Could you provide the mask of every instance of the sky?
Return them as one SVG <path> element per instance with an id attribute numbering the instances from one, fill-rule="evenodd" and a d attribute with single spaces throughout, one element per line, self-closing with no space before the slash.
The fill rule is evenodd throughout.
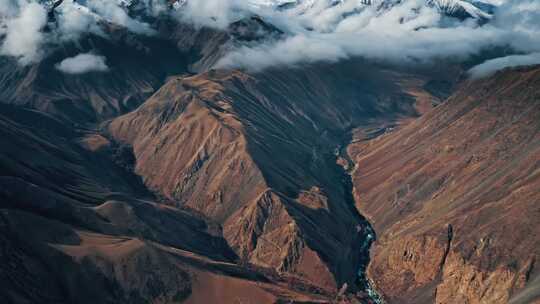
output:
<path id="1" fill-rule="evenodd" d="M 296 8 L 284 11 L 272 8 L 273 0 L 188 0 L 182 8 L 171 13 L 163 0 L 142 0 L 148 14 L 155 16 L 168 12 L 181 21 L 195 25 L 224 29 L 232 22 L 255 13 L 287 33 L 282 39 L 264 41 L 255 45 L 251 44 L 234 48 L 218 62 L 216 68 L 240 68 L 257 71 L 270 67 L 282 65 L 291 66 L 321 61 L 332 62 L 358 56 L 374 60 L 393 62 L 428 62 L 447 57 L 466 59 L 470 55 L 498 46 L 511 46 L 518 55 L 527 57 L 512 56 L 484 65 L 482 69 L 506 67 L 526 62 L 532 64 L 540 63 L 536 54 L 540 52 L 540 0 L 484 0 L 498 5 L 491 20 L 482 25 L 471 20 L 461 21 L 441 15 L 437 9 L 425 5 L 426 0 L 406 0 L 385 9 L 359 4 L 359 0 L 341 0 L 340 5 L 330 5 L 331 0 L 306 0 Z M 130 17 L 118 0 L 80 0 L 76 3 L 67 0 L 58 8 L 57 25 L 53 31 L 44 32 L 47 21 L 47 7 L 35 0 L 0 0 L 0 56 L 8 56 L 16 58 L 22 66 L 41 61 L 47 54 L 47 48 L 66 41 L 75 41 L 88 32 L 105 36 L 98 25 L 102 19 L 128 28 L 132 32 L 142 35 L 155 35 L 152 25 Z M 99 54 L 80 54 L 86 55 L 67 62 L 71 64 L 78 63 L 83 67 L 90 60 L 100 60 L 106 68 L 106 58 L 101 58 Z M 59 68 L 62 72 L 72 70 Z M 374 0 L 391 2 L 396 0 Z M 66 66 L 60 63 L 57 67 Z"/>

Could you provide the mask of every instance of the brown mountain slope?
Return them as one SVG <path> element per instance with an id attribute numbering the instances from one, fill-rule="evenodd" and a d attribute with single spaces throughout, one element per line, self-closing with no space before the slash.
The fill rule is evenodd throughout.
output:
<path id="1" fill-rule="evenodd" d="M 172 79 L 136 111 L 115 119 L 106 126 L 109 133 L 118 141 L 132 145 L 136 161 L 135 171 L 142 177 L 146 185 L 178 206 L 186 206 L 200 212 L 223 225 L 224 237 L 240 258 L 253 264 L 303 276 L 315 284 L 334 290 L 347 282 L 352 291 L 366 248 L 363 244 L 368 232 L 368 226 L 352 207 L 354 203 L 343 171 L 336 163 L 336 155 L 350 128 L 370 120 L 386 120 L 395 117 L 416 115 L 414 100 L 395 80 L 412 76 L 383 70 L 360 61 L 336 65 L 326 65 L 287 70 L 273 70 L 251 75 L 240 72 L 211 71 L 197 76 Z"/>
<path id="2" fill-rule="evenodd" d="M 267 271 L 234 264 L 236 256 L 223 239 L 220 228 L 194 213 L 154 202 L 152 196 L 129 170 L 129 163 L 109 141 L 90 130 L 81 130 L 62 120 L 40 112 L 0 104 L 0 188 L 0 299 L 5 303 L 203 303 L 213 302 L 233 303 L 250 299 L 262 303 L 275 303 L 280 301 L 327 302 L 334 297 L 298 278 L 282 276 Z"/>
<path id="3" fill-rule="evenodd" d="M 359 210 L 369 218 L 379 237 L 373 249 L 369 275 L 390 303 L 507 303 L 512 296 L 522 304 L 538 298 L 538 262 L 540 251 L 540 105 L 540 68 L 503 71 L 487 79 L 465 82 L 457 92 L 442 105 L 398 131 L 351 145 L 349 151 L 356 163 L 354 182 Z"/>
<path id="4" fill-rule="evenodd" d="M 108 129 L 120 144 L 88 128 L 82 128 L 57 112 L 47 113 L 11 105 L 0 105 L 0 141 L 5 144 L 0 146 L 0 211 L 2 215 L 2 260 L 6 262 L 0 266 L 0 296 L 11 303 L 40 301 L 44 303 L 99 302 L 129 303 L 138 302 L 177 302 L 202 303 L 220 301 L 234 303 L 246 296 L 262 303 L 299 302 L 328 302 L 336 297 L 337 289 L 347 281 L 351 292 L 357 290 L 357 272 L 365 262 L 367 225 L 354 209 L 347 177 L 336 163 L 336 153 L 350 127 L 366 120 L 416 115 L 412 97 L 394 80 L 399 74 L 360 63 L 314 67 L 307 73 L 301 70 L 277 71 L 263 75 L 213 72 L 193 77 L 173 79 L 136 111 L 112 121 Z M 132 171 L 134 167 L 144 180 L 144 185 Z M 151 190 L 164 197 L 157 201 Z"/>
<path id="5" fill-rule="evenodd" d="M 329 303 L 329 295 L 314 295 L 318 289 L 311 289 L 311 295 L 305 291 L 310 285 L 291 284 L 286 280 L 229 263 L 216 261 L 196 254 L 135 237 L 97 233 L 73 228 L 57 221 L 53 221 L 24 212 L 2 209 L 0 213 L 1 245 L 0 254 L 5 264 L 0 268 L 1 294 L 4 303 L 198 303 L 236 303 L 240 301 L 255 301 L 259 303 L 300 302 Z"/>

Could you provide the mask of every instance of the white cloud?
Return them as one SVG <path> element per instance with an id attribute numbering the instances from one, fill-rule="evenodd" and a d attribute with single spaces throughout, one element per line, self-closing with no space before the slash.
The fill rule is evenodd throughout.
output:
<path id="1" fill-rule="evenodd" d="M 382 10 L 377 6 L 364 6 L 357 0 L 343 0 L 338 4 L 330 0 L 305 1 L 296 9 L 281 11 L 270 9 L 268 2 L 283 0 L 189 0 L 177 13 L 181 20 L 200 26 L 208 26 L 224 29 L 232 22 L 251 14 L 257 14 L 287 33 L 283 39 L 239 44 L 217 64 L 219 68 L 245 68 L 257 70 L 276 65 L 290 65 L 320 61 L 334 61 L 356 56 L 399 63 L 404 61 L 427 62 L 449 56 L 462 58 L 496 46 L 509 46 L 521 53 L 540 53 L 540 0 L 490 1 L 501 5 L 490 22 L 481 26 L 474 22 L 457 20 L 441 16 L 436 9 L 426 6 L 426 0 L 413 0 L 393 1 L 394 5 Z M 101 29 L 100 22 L 107 21 L 123 26 L 136 33 L 150 35 L 156 32 L 141 18 L 130 16 L 118 0 L 91 0 L 65 1 L 57 10 L 57 27 L 47 34 L 41 31 L 46 22 L 46 13 L 43 7 L 30 0 L 0 0 L 0 37 L 4 37 L 1 45 L 0 54 L 17 57 L 23 64 L 39 60 L 43 55 L 44 41 L 50 47 L 67 40 L 77 41 L 85 32 L 106 36 Z M 153 17 L 166 12 L 166 0 L 141 0 L 138 7 Z M 255 1 L 266 5 L 253 5 Z"/>
<path id="2" fill-rule="evenodd" d="M 58 13 L 58 24 L 57 39 L 61 41 L 74 40 L 72 41 L 78 40 L 80 36 L 86 33 L 92 33 L 104 36 L 104 34 L 98 25 L 98 21 L 101 17 L 85 7 L 80 5 L 75 2 L 68 1 L 64 1 L 61 6 L 57 9 Z"/>
<path id="3" fill-rule="evenodd" d="M 17 58 L 20 64 L 24 65 L 39 61 L 46 55 L 47 50 L 65 41 L 76 41 L 83 35 L 89 33 L 105 36 L 100 23 L 106 21 L 122 26 L 135 33 L 147 35 L 152 35 L 156 33 L 147 23 L 133 18 L 128 15 L 125 8 L 118 1 L 110 0 L 90 0 L 64 1 L 56 10 L 57 22 L 48 24 L 48 10 L 50 6 L 45 6 L 46 1 L 26 0 L 0 0 L 0 55 L 13 57 Z M 165 0 L 142 0 L 143 8 L 156 15 L 165 8 Z M 49 31 L 42 31 L 48 25 Z"/>
<path id="4" fill-rule="evenodd" d="M 442 16 L 437 10 L 426 5 L 426 0 L 408 0 L 397 2 L 389 9 L 381 10 L 376 6 L 363 6 L 356 0 L 343 0 L 338 6 L 327 0 L 318 0 L 312 5 L 300 9 L 267 15 L 266 17 L 284 28 L 291 35 L 284 40 L 258 45 L 242 46 L 230 53 L 217 64 L 220 68 L 243 68 L 258 70 L 277 65 L 287 65 L 317 61 L 334 61 L 350 57 L 360 56 L 366 58 L 400 63 L 405 61 L 428 62 L 449 56 L 463 58 L 479 52 L 484 49 L 508 45 L 517 51 L 526 53 L 540 51 L 540 0 L 516 0 L 503 3 L 496 11 L 493 21 L 481 26 L 471 21 L 460 21 Z"/>
<path id="5" fill-rule="evenodd" d="M 205 26 L 219 28 L 224 28 L 244 14 L 250 8 L 244 0 L 210 0 L 198 1 L 189 0 L 185 4 L 177 13 L 178 16 L 182 21 L 192 23 L 198 26 Z"/>
<path id="6" fill-rule="evenodd" d="M 56 68 L 61 71 L 68 74 L 82 74 L 90 72 L 105 72 L 109 69 L 106 63 L 106 58 L 103 56 L 99 56 L 94 54 L 88 53 L 83 54 L 79 54 L 74 57 L 67 58 L 63 60 L 63 61 L 56 65 Z"/>
<path id="7" fill-rule="evenodd" d="M 43 56 L 42 45 L 44 38 L 42 30 L 47 21 L 47 12 L 40 4 L 21 1 L 16 5 L 12 2 L 3 3 L 7 0 L 1 0 L 0 18 L 8 18 L 4 25 L 3 32 L 5 36 L 0 47 L 0 54 L 15 57 L 24 65 L 37 61 Z"/>
<path id="8" fill-rule="evenodd" d="M 108 21 L 125 27 L 135 33 L 150 35 L 154 34 L 156 32 L 147 23 L 134 19 L 129 16 L 124 8 L 120 5 L 118 1 L 104 0 L 87 0 L 85 4 L 90 9 L 94 11 L 101 17 Z"/>
<path id="9" fill-rule="evenodd" d="M 498 8 L 495 15 L 493 23 L 495 27 L 505 30 L 509 33 L 507 43 L 520 51 L 529 52 L 540 51 L 540 1 L 536 0 L 514 0 L 507 2 Z"/>
<path id="10" fill-rule="evenodd" d="M 10 16 L 12 17 L 18 13 L 19 11 L 19 4 L 12 0 L 0 0 L 0 16 L 2 17 L 6 17 Z"/>
<path id="11" fill-rule="evenodd" d="M 473 79 L 486 77 L 491 75 L 500 70 L 507 68 L 523 66 L 536 65 L 540 65 L 540 53 L 532 53 L 534 54 L 522 55 L 515 55 L 489 60 L 481 64 L 474 67 L 468 71 L 469 74 Z"/>
<path id="12" fill-rule="evenodd" d="M 242 47 L 229 54 L 218 63 L 218 67 L 233 68 L 238 67 L 257 70 L 276 65 L 286 65 L 305 62 L 324 61 L 334 61 L 349 57 L 360 56 L 373 59 L 399 62 L 415 60 L 427 62 L 435 57 L 450 56 L 466 56 L 477 51 L 481 48 L 496 42 L 498 36 L 495 29 L 466 24 L 460 24 L 453 27 L 441 27 L 441 16 L 435 9 L 425 6 L 424 1 L 412 0 L 399 4 L 388 10 L 381 12 L 372 7 L 365 7 L 361 12 L 342 19 L 336 23 L 333 16 L 329 24 L 319 24 L 320 30 L 306 30 L 293 25 L 288 28 L 294 30 L 292 36 L 278 42 L 252 47 Z"/>

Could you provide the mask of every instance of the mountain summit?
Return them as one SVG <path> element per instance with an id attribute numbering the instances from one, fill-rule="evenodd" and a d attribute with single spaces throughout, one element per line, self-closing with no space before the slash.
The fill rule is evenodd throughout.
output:
<path id="1" fill-rule="evenodd" d="M 340 6 L 354 7 L 356 9 L 361 9 L 362 7 L 369 6 L 377 7 L 379 9 L 388 9 L 403 2 L 400 0 L 356 0 L 352 1 L 344 0 L 298 0 L 294 1 L 286 0 L 251 0 L 250 3 L 255 6 L 271 7 L 281 10 L 295 10 L 302 14 L 308 13 L 310 10 Z M 439 12 L 445 15 L 461 19 L 471 18 L 478 19 L 487 19 L 491 18 L 495 6 L 489 3 L 477 0 L 424 0 L 426 6 L 432 7 L 436 8 Z"/>

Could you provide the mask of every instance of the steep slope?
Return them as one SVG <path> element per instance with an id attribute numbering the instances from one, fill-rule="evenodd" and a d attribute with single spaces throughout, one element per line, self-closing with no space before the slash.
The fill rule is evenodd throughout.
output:
<path id="1" fill-rule="evenodd" d="M 507 303 L 514 294 L 517 299 L 521 289 L 526 288 L 522 296 L 530 300 L 539 296 L 532 285 L 537 284 L 539 248 L 540 151 L 540 68 L 502 71 L 491 78 L 465 82 L 459 90 L 442 105 L 398 131 L 389 133 L 372 140 L 355 143 L 348 148 L 356 163 L 354 182 L 359 210 L 369 218 L 379 237 L 374 247 L 369 273 L 379 291 L 392 303 Z"/>
<path id="2" fill-rule="evenodd" d="M 273 273 L 234 264 L 236 256 L 222 236 L 220 227 L 193 212 L 156 203 L 153 197 L 132 173 L 129 152 L 126 148 L 116 146 L 93 130 L 77 128 L 70 123 L 41 112 L 0 104 L 0 203 L 0 257 L 3 262 L 0 266 L 0 297 L 4 303 L 200 303 L 223 301 L 230 303 L 251 299 L 264 303 L 287 301 L 327 302 L 332 296 L 296 277 L 279 277 Z"/>
<path id="3" fill-rule="evenodd" d="M 354 208 L 355 199 L 374 222 L 381 235 L 369 273 L 389 301 L 488 302 L 527 301 L 536 297 L 536 238 L 518 238 L 516 252 L 509 253 L 510 225 L 522 236 L 536 232 L 534 204 L 522 201 L 537 201 L 537 136 L 537 106 L 526 103 L 537 98 L 529 89 L 537 86 L 537 72 L 520 74 L 482 84 L 469 84 L 447 104 L 427 115 L 427 129 L 404 128 L 411 139 L 395 151 L 387 148 L 400 142 L 390 133 L 379 141 L 355 144 L 350 150 L 361 169 L 355 172 L 358 198 L 353 197 L 350 170 L 354 167 L 343 146 L 351 141 L 350 131 L 359 127 L 369 139 L 410 122 L 439 103 L 436 99 L 452 87 L 458 65 L 441 63 L 445 75 L 437 75 L 433 66 L 417 71 L 412 67 L 392 68 L 355 59 L 340 63 L 269 69 L 259 73 L 211 70 L 229 49 L 284 38 L 285 33 L 256 15 L 236 21 L 224 30 L 181 24 L 171 18 L 137 15 L 156 30 L 155 36 L 139 35 L 105 21 L 98 23 L 107 37 L 89 34 L 78 41 L 53 46 L 42 62 L 21 68 L 14 59 L 0 58 L 0 258 L 0 297 L 9 303 L 220 303 L 369 302 L 365 272 L 374 235 L 371 225 Z M 106 56 L 108 72 L 68 75 L 58 70 L 58 62 L 84 52 Z M 505 88 L 496 93 L 519 100 L 516 109 L 498 104 L 490 88 Z M 463 1 L 438 1 L 441 10 L 463 14 Z M 495 225 L 493 212 L 484 205 L 509 207 Z M 123 1 L 132 15 L 141 14 L 138 1 Z M 472 106 L 464 102 L 466 96 L 477 94 L 479 100 Z M 458 152 L 481 151 L 464 161 Z M 54 11 L 46 30 L 54 32 Z M 462 116 L 462 128 L 449 128 Z M 463 218 L 462 214 L 478 214 L 478 218 Z M 479 125 L 478 133 L 463 132 Z M 480 122 L 484 115 L 489 118 L 487 127 Z M 439 209 L 439 202 L 451 202 Z"/>
<path id="4" fill-rule="evenodd" d="M 79 125 L 61 113 L 40 111 L 13 105 L 0 104 L 0 141 L 5 144 L 0 147 L 0 202 L 3 264 L 0 268 L 1 296 L 9 302 L 33 302 L 39 299 L 46 303 L 95 302 L 178 302 L 203 303 L 220 298 L 232 303 L 243 296 L 270 303 L 282 301 L 329 302 L 345 282 L 347 297 L 365 298 L 350 293 L 363 289 L 357 284 L 357 271 L 365 267 L 369 227 L 354 209 L 347 177 L 336 163 L 335 151 L 343 142 L 348 129 L 364 120 L 416 115 L 414 100 L 397 82 L 397 78 L 414 76 L 385 70 L 361 61 L 338 65 L 322 65 L 303 70 L 276 70 L 260 75 L 214 71 L 191 77 L 174 77 L 139 109 L 109 123 L 110 134 Z M 144 180 L 133 174 L 134 169 Z"/>
<path id="5" fill-rule="evenodd" d="M 179 77 L 171 80 L 136 111 L 113 120 L 106 127 L 113 139 L 132 145 L 136 161 L 135 172 L 141 176 L 147 186 L 178 206 L 186 206 L 200 212 L 223 225 L 224 236 L 241 260 L 259 266 L 273 268 L 281 272 L 297 274 L 322 287 L 337 290 L 346 282 L 354 292 L 357 272 L 364 260 L 366 248 L 363 244 L 369 231 L 367 224 L 355 211 L 346 175 L 336 163 L 336 152 L 347 136 L 348 129 L 368 121 L 403 116 L 408 117 L 416 115 L 413 97 L 396 83 L 398 78 L 412 76 L 384 70 L 360 61 L 345 64 L 312 66 L 304 69 L 273 70 L 251 75 L 240 72 L 213 71 L 192 77 Z"/>

